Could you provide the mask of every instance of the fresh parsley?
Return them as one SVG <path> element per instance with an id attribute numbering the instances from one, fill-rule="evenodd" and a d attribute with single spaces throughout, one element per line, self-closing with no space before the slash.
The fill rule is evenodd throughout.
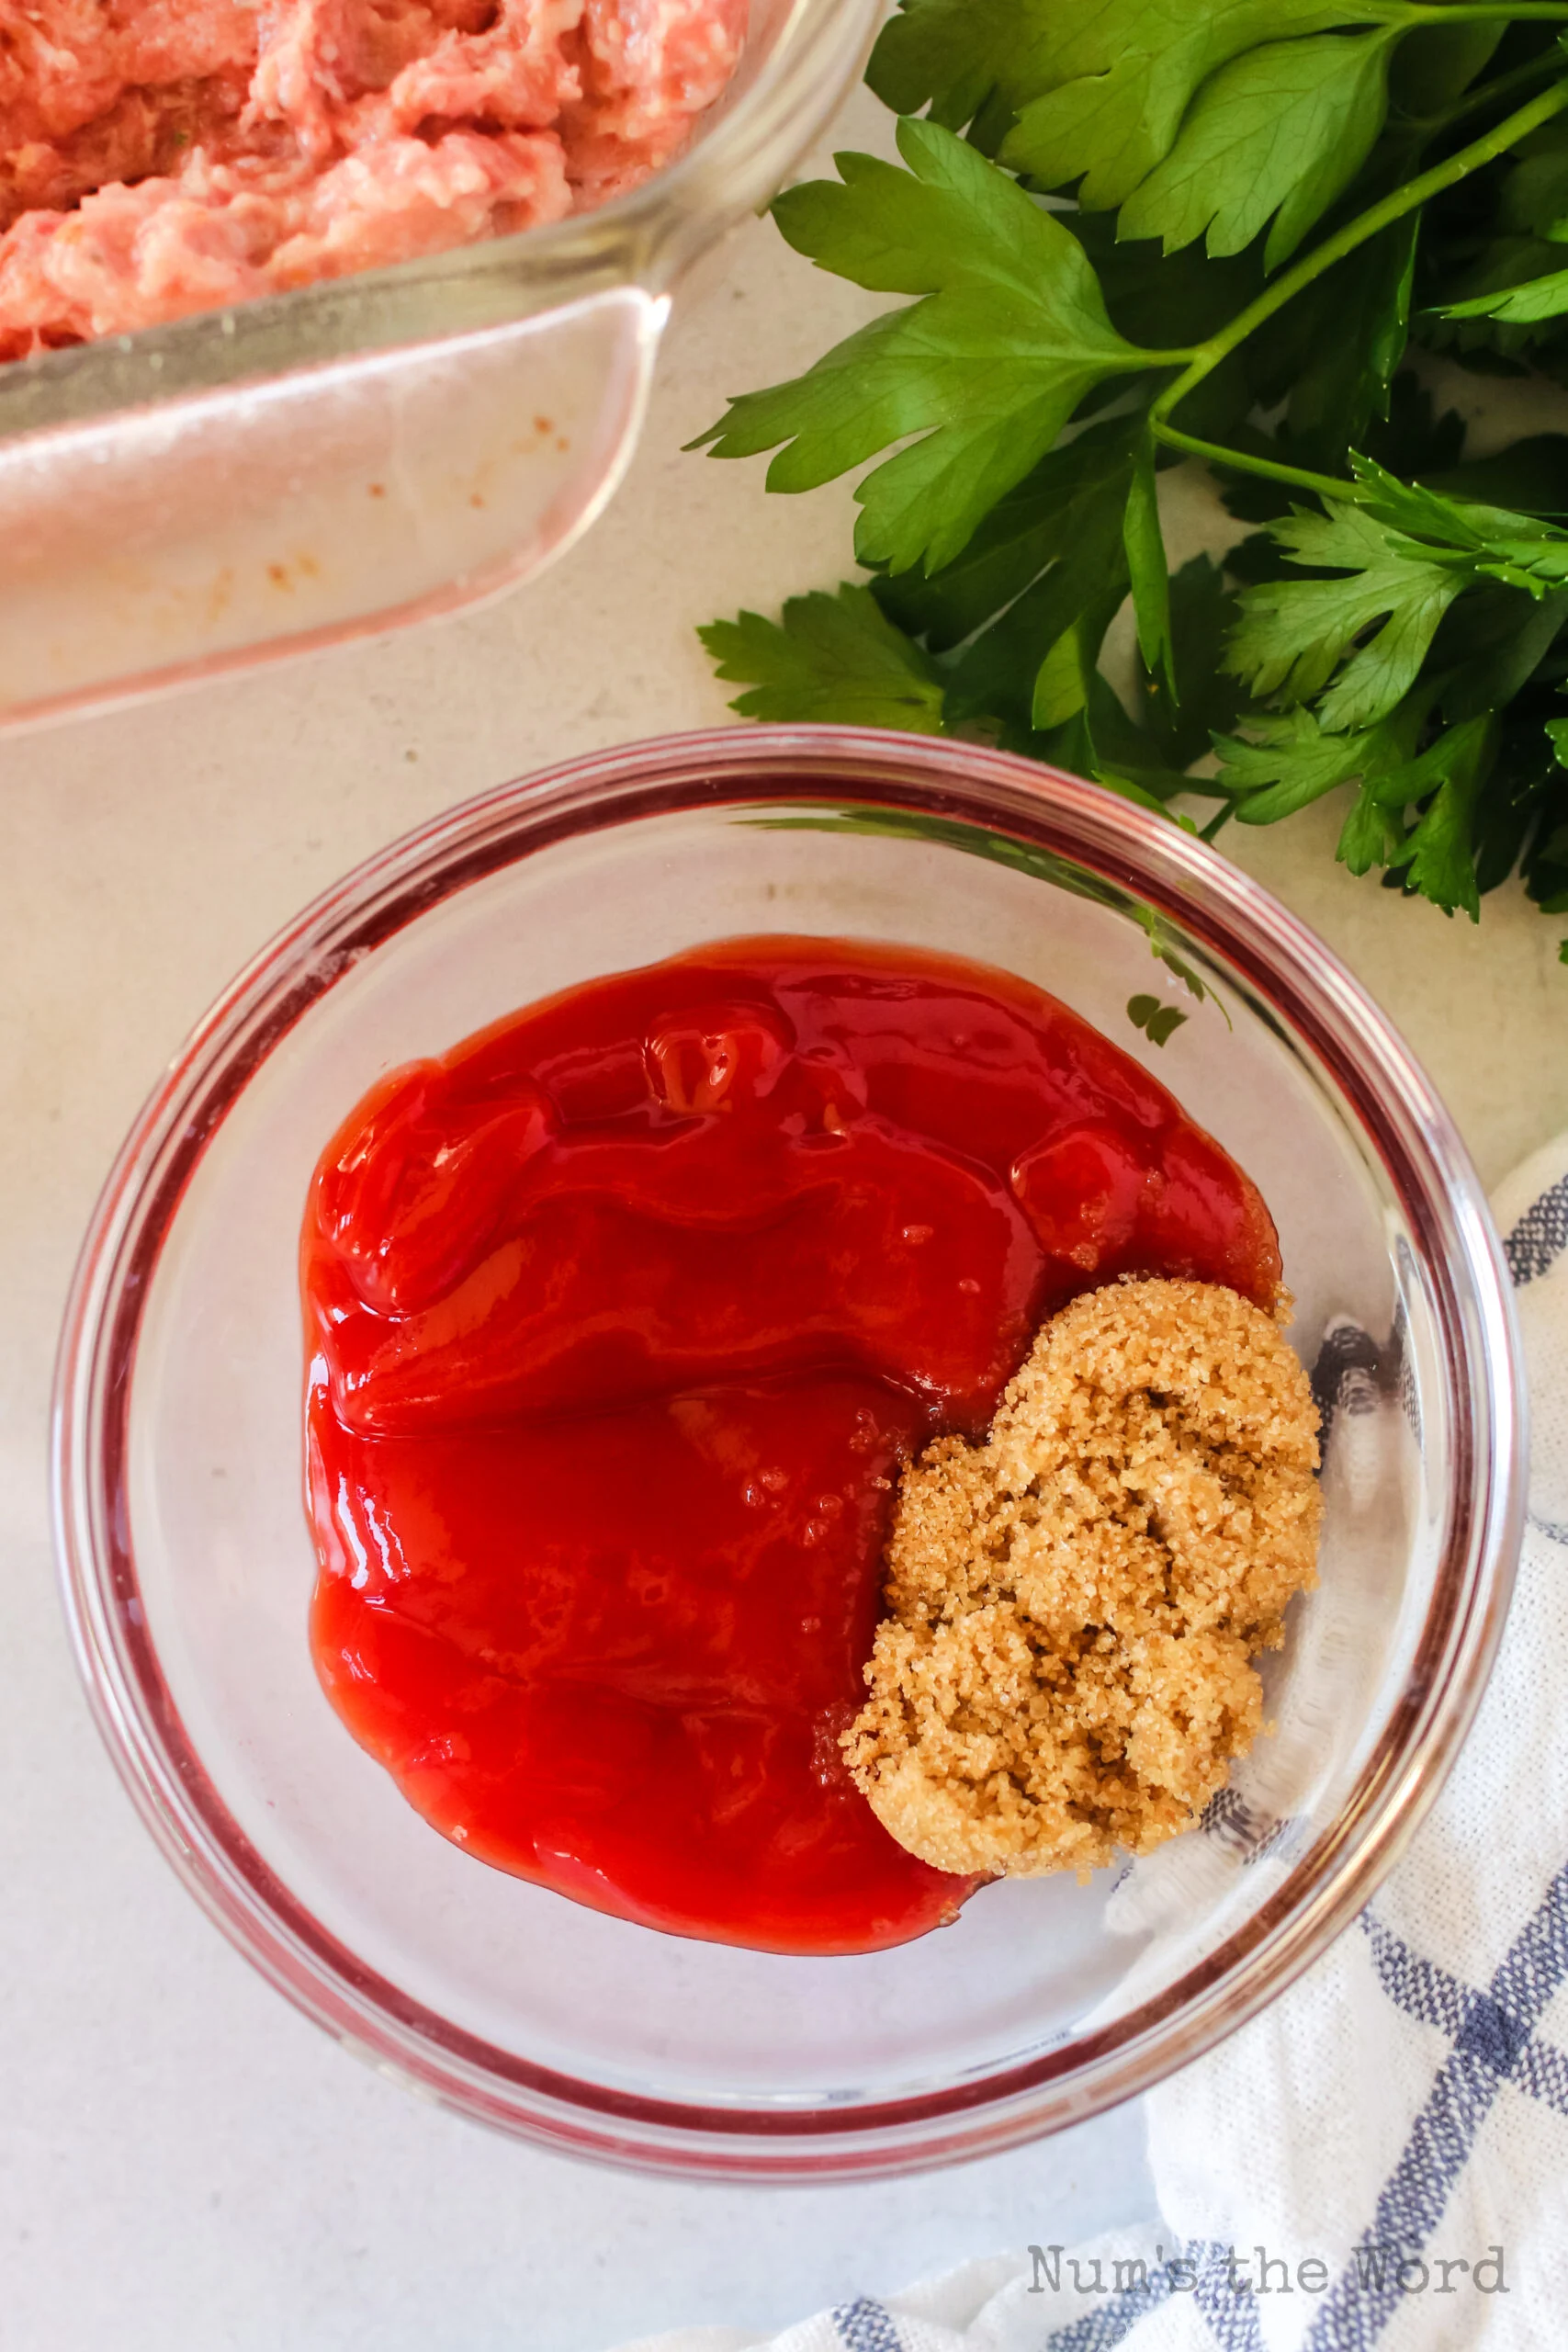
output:
<path id="1" fill-rule="evenodd" d="M 1273 823 L 1333 793 L 1346 797 L 1339 854 L 1352 870 L 1474 917 L 1483 893 L 1516 871 L 1545 911 L 1568 914 L 1568 434 L 1537 434 L 1471 460 L 1458 418 L 1437 410 L 1412 363 L 1424 348 L 1485 373 L 1568 379 L 1568 0 L 903 0 L 874 49 L 867 80 L 897 114 L 897 162 L 841 154 L 836 178 L 791 188 L 773 208 L 785 239 L 818 267 L 901 300 L 790 382 L 739 395 L 699 445 L 726 458 L 772 452 L 769 488 L 797 492 L 855 472 L 861 581 L 788 599 L 776 621 L 748 612 L 701 633 L 744 716 L 873 724 L 984 739 L 1071 769 L 1188 824 Z M 1226 559 L 1168 569 L 1157 492 L 1163 470 L 1206 464 L 1243 534 Z M 1130 602 L 1139 651 L 1129 691 L 1107 675 L 1106 634 Z M 1156 999 L 1136 1000 L 1153 1035 L 1176 1024 Z"/>
<path id="2" fill-rule="evenodd" d="M 717 457 L 749 456 L 786 444 L 769 469 L 769 488 L 788 491 L 815 487 L 912 435 L 923 435 L 873 472 L 855 493 L 864 511 L 856 537 L 857 557 L 897 573 L 919 563 L 933 572 L 961 553 L 987 513 L 1054 444 L 1080 404 L 1109 379 L 1139 375 L 1166 357 L 1129 344 L 1111 325 L 1093 267 L 1071 231 L 969 146 L 934 123 L 903 120 L 897 136 L 908 172 L 863 154 L 840 158 L 841 185 L 810 184 L 777 198 L 773 213 L 789 243 L 821 265 L 865 287 L 923 298 L 846 339 L 796 381 L 733 401 L 728 417 L 706 436 Z"/>
<path id="3" fill-rule="evenodd" d="M 732 706 L 742 715 L 762 720 L 811 721 L 892 728 L 935 735 L 942 729 L 943 686 L 935 664 L 908 636 L 887 621 L 868 589 L 844 582 L 835 595 L 818 591 L 785 602 L 779 625 L 745 611 L 734 622 L 717 621 L 698 631 L 721 679 L 750 683 Z"/>

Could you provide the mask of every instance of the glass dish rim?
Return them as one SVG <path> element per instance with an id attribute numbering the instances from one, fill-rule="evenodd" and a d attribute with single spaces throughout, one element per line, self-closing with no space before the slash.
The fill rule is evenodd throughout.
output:
<path id="1" fill-rule="evenodd" d="M 1283 1991 L 1362 1906 L 1426 1815 L 1475 1713 L 1505 1620 L 1524 1522 L 1525 1406 L 1510 1285 L 1479 1182 L 1447 1111 L 1387 1018 L 1307 926 L 1196 837 L 1111 794 L 1003 752 L 852 727 L 728 727 L 648 741 L 558 764 L 472 798 L 379 850 L 313 900 L 245 967 L 177 1051 L 132 1125 L 92 1214 L 62 1324 L 52 1417 L 53 1524 L 67 1625 L 96 1722 L 143 1821 L 209 1917 L 298 2007 L 418 2093 L 563 2151 L 701 2177 L 826 2179 L 918 2170 L 1015 2145 L 1133 2097 L 1201 2053 Z M 559 840 L 659 814 L 785 802 L 881 803 L 1004 832 L 1096 874 L 1174 921 L 1288 1020 L 1383 1162 L 1423 1250 L 1455 1414 L 1455 1455 L 1437 1589 L 1404 1691 L 1341 1815 L 1296 1860 L 1284 1884 L 1211 1956 L 1110 2029 L 981 2078 L 866 2106 L 712 2108 L 585 2083 L 499 2050 L 398 1992 L 314 1922 L 232 1823 L 184 1732 L 141 1614 L 129 1542 L 117 1529 L 140 1303 L 195 1164 L 244 1084 L 344 969 L 454 892 Z"/>

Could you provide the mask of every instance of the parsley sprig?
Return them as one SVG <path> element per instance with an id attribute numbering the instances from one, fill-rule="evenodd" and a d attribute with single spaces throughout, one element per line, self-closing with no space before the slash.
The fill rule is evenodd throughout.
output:
<path id="1" fill-rule="evenodd" d="M 878 724 L 987 740 L 1074 770 L 1213 835 L 1230 820 L 1271 824 L 1332 792 L 1347 797 L 1339 854 L 1351 868 L 1474 917 L 1483 894 L 1517 870 L 1546 911 L 1568 914 L 1568 434 L 1539 434 L 1467 463 L 1459 419 L 1435 413 L 1420 361 L 1438 352 L 1480 373 L 1568 379 L 1568 0 L 1504 6 L 1414 0 L 903 0 L 874 50 L 867 80 L 897 115 L 897 163 L 845 153 L 837 178 L 786 190 L 773 209 L 784 238 L 819 268 L 904 300 L 789 382 L 739 396 L 702 441 L 725 458 L 771 452 L 769 488 L 795 492 L 857 472 L 855 555 L 870 580 L 789 599 L 776 621 L 748 612 L 701 632 L 745 716 Z M 1209 467 L 1243 536 L 1221 566 L 1203 557 L 1170 573 L 1159 519 L 1158 475 L 1179 463 Z M 1139 653 L 1130 701 L 1105 673 L 1106 633 L 1130 598 Z"/>

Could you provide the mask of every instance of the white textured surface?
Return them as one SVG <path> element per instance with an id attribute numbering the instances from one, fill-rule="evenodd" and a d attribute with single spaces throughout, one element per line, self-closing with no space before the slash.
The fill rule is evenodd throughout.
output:
<path id="1" fill-rule="evenodd" d="M 135 1822 L 85 1717 L 53 1601 L 42 1464 L 53 1335 L 77 1240 L 115 1146 L 167 1053 L 239 964 L 307 898 L 386 839 L 472 792 L 558 757 L 725 715 L 691 629 L 702 618 L 840 577 L 850 537 L 847 494 L 766 500 L 758 466 L 716 466 L 679 451 L 725 394 L 795 371 L 874 305 L 796 261 L 759 224 L 670 344 L 640 459 L 608 519 L 544 583 L 468 622 L 0 746 L 0 1281 L 6 1335 L 0 1385 L 0 2344 L 26 2352 L 297 2351 L 583 2352 L 687 2320 L 765 2328 L 857 2291 L 886 2290 L 979 2251 L 1083 2236 L 1143 2216 L 1148 2195 L 1137 2115 L 1111 2118 L 1028 2153 L 909 2184 L 796 2193 L 705 2189 L 581 2170 L 421 2108 L 349 2061 L 254 1978 L 188 1903 Z M 1446 1092 L 1489 1180 L 1568 1121 L 1568 974 L 1556 964 L 1557 930 L 1508 891 L 1489 899 L 1480 932 L 1349 879 L 1329 861 L 1337 814 L 1235 842 L 1246 862 L 1335 944 L 1393 1012 Z"/>

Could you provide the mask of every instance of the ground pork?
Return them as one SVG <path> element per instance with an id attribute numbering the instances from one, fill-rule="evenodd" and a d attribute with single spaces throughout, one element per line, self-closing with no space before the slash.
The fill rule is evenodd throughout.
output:
<path id="1" fill-rule="evenodd" d="M 744 29 L 745 0 L 0 0 L 0 361 L 555 220 L 608 200 L 669 162 L 733 73 Z"/>

